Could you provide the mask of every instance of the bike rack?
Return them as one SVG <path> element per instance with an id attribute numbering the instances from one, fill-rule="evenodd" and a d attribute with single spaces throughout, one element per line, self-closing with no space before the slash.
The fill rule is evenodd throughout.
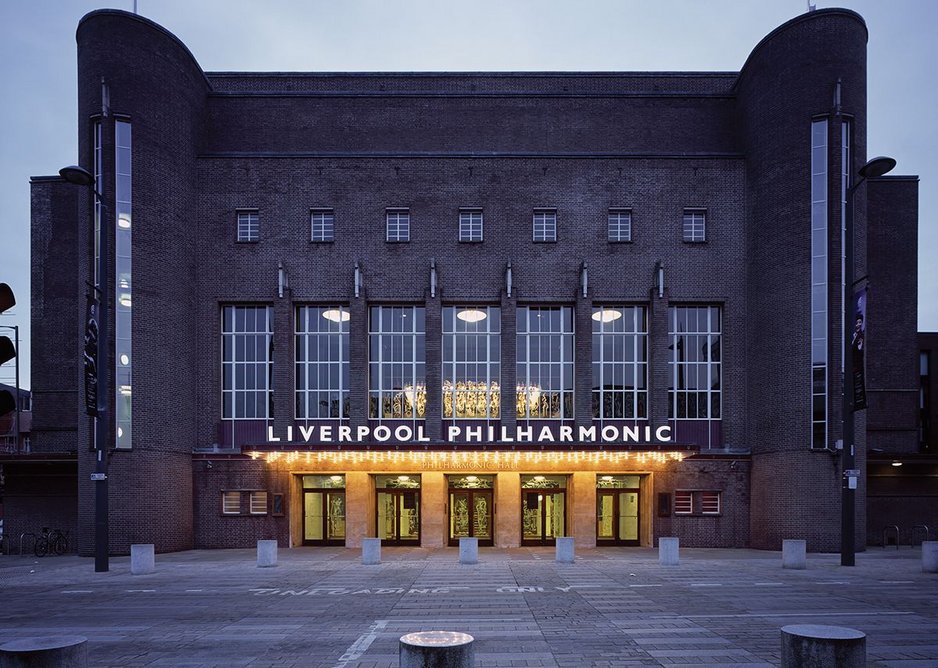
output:
<path id="1" fill-rule="evenodd" d="M 910 533 L 910 547 L 914 548 L 915 544 L 915 540 L 916 534 L 920 532 L 924 534 L 923 541 L 928 541 L 930 536 L 930 531 L 927 525 L 922 524 L 913 526 Z"/>
<path id="2" fill-rule="evenodd" d="M 19 545 L 19 555 L 21 556 L 24 554 L 23 549 L 23 541 L 26 536 L 31 536 L 33 540 L 33 544 L 35 547 L 36 538 L 36 534 L 33 532 L 24 532 L 20 534 Z"/>
<path id="3" fill-rule="evenodd" d="M 887 545 L 886 541 L 887 537 L 887 532 L 891 531 L 895 531 L 896 545 L 896 549 L 899 550 L 899 529 L 898 525 L 886 525 L 882 531 L 882 545 L 884 549 Z"/>

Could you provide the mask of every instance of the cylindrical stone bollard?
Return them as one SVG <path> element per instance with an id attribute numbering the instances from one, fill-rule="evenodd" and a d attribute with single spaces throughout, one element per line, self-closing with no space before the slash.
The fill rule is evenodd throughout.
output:
<path id="1" fill-rule="evenodd" d="M 659 540 L 659 565 L 666 566 L 675 566 L 679 565 L 679 538 L 675 537 L 661 537 Z"/>
<path id="2" fill-rule="evenodd" d="M 825 668 L 829 666 L 840 668 L 864 668 L 866 664 L 866 634 L 860 631 L 844 627 L 805 624 L 784 626 L 781 630 L 781 668 Z"/>
<path id="3" fill-rule="evenodd" d="M 575 559 L 575 554 L 574 537 L 558 537 L 556 540 L 556 561 L 560 563 L 573 563 Z"/>
<path id="4" fill-rule="evenodd" d="M 783 540 L 782 549 L 782 565 L 784 569 L 806 569 L 806 540 Z"/>
<path id="5" fill-rule="evenodd" d="M 155 570 L 155 552 L 153 544 L 133 544 L 131 547 L 131 574 L 136 575 L 153 573 Z"/>
<path id="6" fill-rule="evenodd" d="M 278 563 L 278 545 L 276 540 L 257 540 L 257 568 L 276 567 Z"/>
<path id="7" fill-rule="evenodd" d="M 459 538 L 459 562 L 462 564 L 474 564 L 478 563 L 478 538 Z"/>
<path id="8" fill-rule="evenodd" d="M 922 541 L 922 566 L 923 572 L 934 573 L 938 573 L 938 541 Z"/>
<path id="9" fill-rule="evenodd" d="M 362 565 L 375 565 L 381 563 L 381 538 L 362 538 Z"/>
<path id="10" fill-rule="evenodd" d="M 399 639 L 399 668 L 472 668 L 474 662 L 473 637 L 466 633 L 446 631 L 429 631 L 406 634 Z"/>
<path id="11" fill-rule="evenodd" d="M 0 646 L 0 668 L 84 668 L 88 667 L 87 638 L 81 636 L 50 636 L 25 638 L 11 641 Z"/>

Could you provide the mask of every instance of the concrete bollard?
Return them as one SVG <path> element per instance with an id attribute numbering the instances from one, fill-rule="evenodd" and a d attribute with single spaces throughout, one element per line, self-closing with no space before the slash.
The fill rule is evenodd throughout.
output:
<path id="1" fill-rule="evenodd" d="M 866 664 L 866 634 L 857 630 L 843 627 L 806 624 L 785 626 L 781 630 L 781 644 L 782 668 L 801 668 L 835 666 L 839 668 L 864 668 Z"/>
<path id="2" fill-rule="evenodd" d="M 806 540 L 783 540 L 782 549 L 782 563 L 783 569 L 806 569 Z"/>
<path id="3" fill-rule="evenodd" d="M 932 573 L 938 573 L 938 541 L 922 541 L 922 566 L 923 572 Z"/>
<path id="4" fill-rule="evenodd" d="M 427 631 L 407 634 L 401 637 L 399 643 L 399 668 L 472 668 L 474 663 L 473 637 L 466 633 L 445 631 Z"/>
<path id="5" fill-rule="evenodd" d="M 278 545 L 276 540 L 257 540 L 257 567 L 262 568 L 278 566 Z"/>
<path id="6" fill-rule="evenodd" d="M 381 563 L 381 538 L 362 538 L 362 565 L 375 565 Z"/>
<path id="7" fill-rule="evenodd" d="M 659 565 L 666 566 L 675 566 L 679 565 L 679 538 L 675 537 L 661 537 L 659 540 Z"/>
<path id="8" fill-rule="evenodd" d="M 575 554 L 574 537 L 558 537 L 556 540 L 556 561 L 560 563 L 573 563 L 575 559 Z"/>
<path id="9" fill-rule="evenodd" d="M 153 544 L 133 544 L 131 547 L 131 574 L 135 575 L 148 574 L 155 572 L 155 552 Z"/>
<path id="10" fill-rule="evenodd" d="M 25 638 L 11 641 L 0 646 L 0 668 L 26 668 L 42 666 L 48 668 L 84 668 L 88 667 L 87 638 L 82 636 L 50 636 Z"/>
<path id="11" fill-rule="evenodd" d="M 462 564 L 474 564 L 478 563 L 478 538 L 459 538 L 459 562 Z"/>

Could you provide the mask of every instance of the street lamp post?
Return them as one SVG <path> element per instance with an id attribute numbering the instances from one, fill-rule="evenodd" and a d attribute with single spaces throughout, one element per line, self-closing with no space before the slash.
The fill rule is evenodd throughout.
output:
<path id="1" fill-rule="evenodd" d="M 95 448 L 95 471 L 91 478 L 95 481 L 95 572 L 107 572 L 109 568 L 108 474 L 108 445 L 109 425 L 107 420 L 109 399 L 108 330 L 108 235 L 106 226 L 106 206 L 92 174 L 83 168 L 75 165 L 62 168 L 59 173 L 67 182 L 89 188 L 97 202 L 101 203 L 101 220 L 99 230 L 98 283 L 95 289 L 98 293 L 97 325 L 98 331 L 96 372 L 97 380 L 96 385 Z"/>
<path id="2" fill-rule="evenodd" d="M 849 306 L 853 300 L 854 268 L 854 199 L 858 188 L 867 179 L 881 176 L 892 170 L 897 163 L 893 158 L 880 156 L 869 160 L 859 171 L 860 179 L 847 190 L 846 197 L 844 223 L 844 246 L 843 250 L 844 284 L 842 324 L 843 365 L 842 422 L 843 456 L 842 495 L 841 566 L 855 566 L 855 513 L 857 477 L 853 411 L 854 387 L 852 340 L 849 335 L 853 322 L 853 309 Z"/>

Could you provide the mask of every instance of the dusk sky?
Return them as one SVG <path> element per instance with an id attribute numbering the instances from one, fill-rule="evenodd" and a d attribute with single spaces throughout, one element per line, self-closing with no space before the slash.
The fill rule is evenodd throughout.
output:
<path id="1" fill-rule="evenodd" d="M 807 10 L 806 0 L 621 0 L 566 2 L 550 0 L 459 3 L 433 0 L 387 2 L 356 0 L 139 0 L 137 12 L 171 31 L 187 45 L 205 71 L 483 71 L 512 70 L 605 71 L 738 71 L 755 45 L 773 28 Z M 21 385 L 29 388 L 29 176 L 55 174 L 61 166 L 77 162 L 76 54 L 75 30 L 81 15 L 103 6 L 133 11 L 134 0 L 104 3 L 81 0 L 1 0 L 0 9 L 0 69 L 5 99 L 0 108 L 0 281 L 10 283 L 19 302 L 10 315 L 0 315 L 0 324 L 21 327 Z M 938 2 L 931 0 L 817 0 L 818 8 L 843 6 L 863 14 L 869 28 L 868 157 L 885 154 L 897 158 L 896 173 L 921 176 L 919 210 L 919 329 L 938 331 L 938 166 L 938 130 L 934 118 L 938 103 L 938 80 L 933 70 L 938 60 Z M 13 365 L 0 368 L 0 382 L 13 383 Z"/>

